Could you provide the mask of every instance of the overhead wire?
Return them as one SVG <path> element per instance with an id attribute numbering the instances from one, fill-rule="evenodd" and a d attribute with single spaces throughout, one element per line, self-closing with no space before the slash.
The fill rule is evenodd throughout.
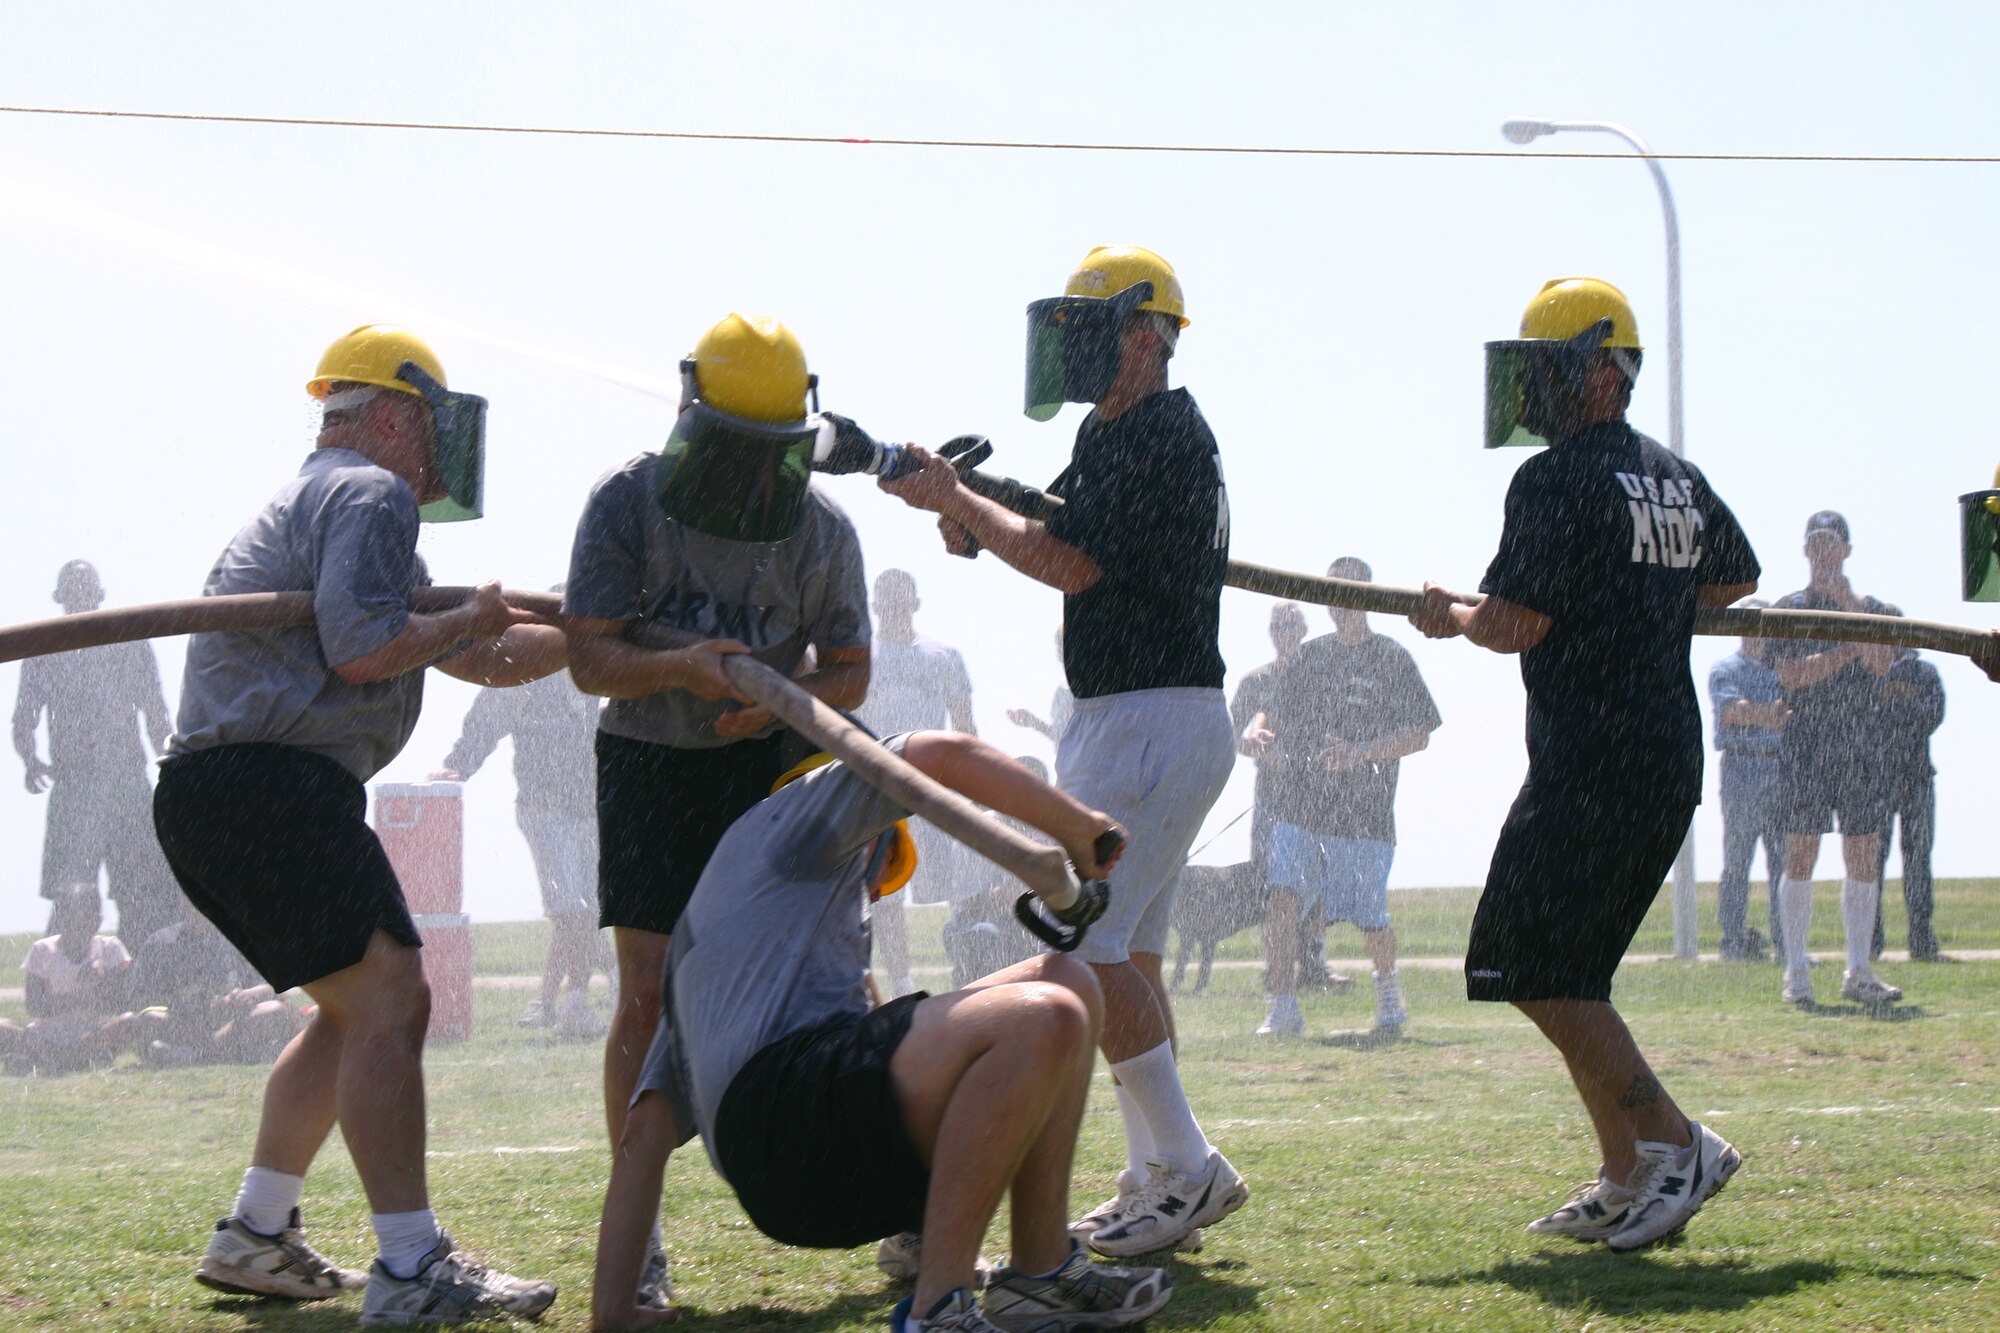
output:
<path id="1" fill-rule="evenodd" d="M 1518 159 L 1548 158 L 1623 160 L 1638 157 L 1665 162 L 1970 165 L 2000 165 L 2000 156 L 1907 154 L 1652 152 L 1383 148 L 1246 145 L 1165 144 L 902 137 L 879 137 L 495 124 L 312 117 L 240 115 L 62 107 L 0 106 L 0 114 L 236 125 L 285 126 L 730 143 L 869 146 L 992 150 L 1373 158 Z"/>

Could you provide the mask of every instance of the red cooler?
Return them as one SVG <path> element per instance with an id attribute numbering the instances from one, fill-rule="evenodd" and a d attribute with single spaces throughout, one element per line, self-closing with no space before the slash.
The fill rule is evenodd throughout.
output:
<path id="1" fill-rule="evenodd" d="M 432 1040 L 461 1040 L 470 1034 L 472 1022 L 472 941 L 468 917 L 461 911 L 463 886 L 462 784 L 453 781 L 409 784 L 383 783 L 375 786 L 375 829 L 395 872 L 424 943 L 423 965 L 433 995 L 429 1035 Z"/>

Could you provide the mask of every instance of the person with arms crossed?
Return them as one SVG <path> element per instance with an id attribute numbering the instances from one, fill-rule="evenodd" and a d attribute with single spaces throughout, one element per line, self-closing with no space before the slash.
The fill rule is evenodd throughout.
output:
<path id="1" fill-rule="evenodd" d="M 877 736 L 948 727 L 966 734 L 976 734 L 968 672 L 959 650 L 915 631 L 914 615 L 921 605 L 914 577 L 902 569 L 887 569 L 875 579 L 873 607 L 876 619 L 872 646 L 869 694 L 855 715 Z M 894 995 L 907 994 L 917 989 L 910 975 L 908 929 L 900 896 L 880 902 L 871 926 L 880 966 L 877 974 L 886 978 Z M 963 867 L 956 842 L 919 820 L 914 834 L 924 871 L 924 901 L 957 901 L 954 881 Z"/>
<path id="2" fill-rule="evenodd" d="M 666 1323 L 675 1312 L 626 1306 L 670 1150 L 697 1134 L 757 1228 L 785 1245 L 844 1249 L 891 1231 L 921 1230 L 925 1236 L 914 1290 L 891 1318 L 894 1333 L 1127 1327 L 1160 1310 L 1172 1294 L 1166 1272 L 1096 1267 L 1065 1230 L 1067 1192 L 1103 1008 L 1092 972 L 1062 953 L 1039 956 L 944 996 L 912 995 L 872 1008 L 865 987 L 868 901 L 898 890 L 918 864 L 904 824 L 908 810 L 824 753 L 795 766 L 770 798 L 740 818 L 717 847 L 673 940 L 665 1018 L 650 1051 L 607 1192 L 596 1277 L 598 1328 Z M 987 743 L 958 733 L 921 732 L 889 738 L 888 749 L 973 800 L 1045 831 L 1070 853 L 1079 876 L 1100 879 L 1109 867 L 1095 861 L 1114 821 L 1033 777 Z M 1003 1193 L 1012 1194 L 1012 1261 L 973 1295 L 976 1251 Z"/>
<path id="3" fill-rule="evenodd" d="M 1931 864 L 1935 830 L 1935 770 L 1930 751 L 1930 738 L 1943 723 L 1945 702 L 1940 672 L 1914 649 L 1903 649 L 1877 685 L 1876 710 L 1883 775 L 1887 790 L 1887 806 L 1878 854 L 1876 883 L 1883 884 L 1892 825 L 1900 829 L 1902 885 L 1906 911 L 1906 946 L 1912 962 L 1945 962 L 1934 929 L 1934 887 Z M 1879 895 L 1871 953 L 1879 957 L 1885 942 Z"/>
<path id="4" fill-rule="evenodd" d="M 1749 874 L 1759 842 L 1764 845 L 1769 882 L 1768 923 L 1771 945 L 1783 955 L 1780 886 L 1785 853 L 1780 817 L 1781 775 L 1779 761 L 1783 731 L 1791 716 L 1777 674 L 1767 661 L 1768 640 L 1745 635 L 1737 651 L 1714 664 L 1707 679 L 1714 720 L 1714 744 L 1721 756 L 1720 786 L 1724 835 L 1724 853 L 1718 893 L 1722 961 L 1762 961 L 1766 954 L 1754 931 L 1747 927 Z M 1741 603 L 1743 609 L 1761 610 L 1770 604 L 1754 597 Z"/>
<path id="5" fill-rule="evenodd" d="M 1121 1257 L 1165 1249 L 1241 1207 L 1250 1194 L 1237 1171 L 1206 1139 L 1188 1103 L 1176 1065 L 1172 1011 L 1160 970 L 1179 873 L 1203 820 L 1229 777 L 1236 756 L 1217 641 L 1220 593 L 1229 549 L 1228 506 L 1218 447 L 1191 394 L 1168 388 L 1168 365 L 1186 321 L 1180 283 L 1165 259 L 1136 245 L 1091 250 L 1070 278 L 1063 296 L 1031 303 L 1027 415 L 1047 421 L 1068 401 L 1094 405 L 1078 430 L 1070 464 L 1047 489 L 1065 503 L 1046 523 L 1028 520 L 967 488 L 950 462 L 912 446 L 920 473 L 879 484 L 916 507 L 936 512 L 948 548 L 963 555 L 986 547 L 1015 569 L 1064 593 L 1063 653 L 1076 711 L 1060 740 L 1058 785 L 1131 829 L 1134 848 L 1113 877 L 1111 907 L 1078 952 L 1095 969 L 1105 997 L 1104 1052 L 1113 1074 L 1126 1134 L 1127 1160 L 1116 1197 L 1079 1219 L 1074 1231 L 1100 1253 Z"/>
<path id="6" fill-rule="evenodd" d="M 811 454 L 824 424 L 806 409 L 817 390 L 798 339 L 776 319 L 733 313 L 704 332 L 681 368 L 683 402 L 665 447 L 622 462 L 594 484 L 577 527 L 564 603 L 572 677 L 580 690 L 608 698 L 596 734 L 600 924 L 612 929 L 620 982 L 603 1064 L 605 1115 L 614 1148 L 660 1013 L 663 969 L 673 929 L 716 844 L 733 821 L 765 796 L 784 767 L 785 732 L 768 710 L 740 696 L 721 669 L 724 656 L 746 652 L 788 677 L 813 653 L 817 664 L 796 682 L 835 708 L 858 706 L 869 687 L 870 631 L 860 541 L 846 513 L 809 477 Z M 664 1281 L 664 1256 L 656 1246 L 648 1282 Z"/>
<path id="7" fill-rule="evenodd" d="M 426 1189 L 423 1051 L 430 1008 L 419 938 L 395 874 L 366 818 L 365 782 L 399 753 L 418 721 L 426 666 L 484 686 L 528 681 L 563 666 L 562 633 L 508 606 L 494 582 L 449 612 L 415 614 L 410 597 L 430 579 L 416 548 L 420 518 L 476 518 L 480 510 L 485 400 L 447 390 L 442 366 L 427 344 L 401 328 L 368 324 L 329 345 L 307 389 L 325 408 L 317 444 L 298 473 L 223 549 L 203 593 L 311 592 L 315 623 L 297 628 L 196 634 L 190 642 L 177 722 L 154 798 L 159 841 L 184 892 L 278 993 L 303 986 L 319 1013 L 283 1050 L 267 1080 L 257 1142 L 234 1211 L 217 1224 L 195 1277 L 220 1291 L 307 1301 L 359 1287 L 363 1275 L 335 1267 L 306 1243 L 298 1211 L 305 1173 L 337 1121 L 370 1204 L 380 1251 L 366 1278 L 364 1325 L 540 1313 L 555 1299 L 555 1287 L 494 1271 L 460 1253 L 439 1227 Z"/>
<path id="8" fill-rule="evenodd" d="M 1292 978 L 1297 932 L 1308 919 L 1353 922 L 1361 931 L 1373 966 L 1377 1031 L 1398 1035 L 1409 1021 L 1396 964 L 1396 940 L 1388 914 L 1387 883 L 1395 848 L 1394 802 L 1401 758 L 1422 751 L 1442 720 L 1408 650 L 1369 628 L 1366 612 L 1332 607 L 1333 633 L 1306 642 L 1282 662 L 1271 685 L 1268 706 L 1250 722 L 1250 735 L 1272 737 L 1267 749 L 1277 773 L 1267 877 L 1268 907 L 1266 930 L 1268 1013 L 1255 1035 L 1296 1037 L 1306 1027 Z M 1329 566 L 1330 577 L 1372 582 L 1371 567 L 1356 557 L 1343 557 Z"/>
<path id="9" fill-rule="evenodd" d="M 1558 1048 L 1596 1132 L 1602 1161 L 1596 1181 L 1529 1229 L 1632 1250 L 1676 1232 L 1741 1165 L 1738 1150 L 1684 1114 L 1663 1087 L 1610 999 L 1612 976 L 1677 854 L 1701 794 L 1703 744 L 1688 654 L 1696 609 L 1725 606 L 1755 591 L 1760 566 L 1733 515 L 1697 469 L 1629 426 L 1624 418 L 1642 355 L 1636 325 L 1622 291 L 1594 278 L 1548 282 L 1523 314 L 1520 339 L 1487 344 L 1487 444 L 1547 443 L 1516 470 L 1507 495 L 1503 533 L 1476 600 L 1429 583 L 1415 625 L 1430 638 L 1464 636 L 1481 648 L 1519 656 L 1527 700 L 1528 775 L 1501 830 L 1471 932 L 1465 964 L 1469 999 L 1513 1003 Z"/>
<path id="10" fill-rule="evenodd" d="M 1880 892 L 1881 842 L 1887 816 L 1888 797 L 1875 717 L 1877 683 L 1894 665 L 1898 650 L 1880 645 L 1788 639 L 1772 641 L 1769 654 L 1793 718 L 1783 733 L 1781 822 L 1787 838 L 1785 874 L 1781 889 L 1785 970 L 1781 997 L 1787 1004 L 1814 1005 L 1808 946 L 1812 909 L 1812 876 L 1822 837 L 1838 824 L 1845 872 L 1840 903 L 1848 956 L 1841 992 L 1843 998 L 1868 1006 L 1884 1006 L 1902 999 L 1902 991 L 1875 976 L 1871 955 Z M 1779 599 L 1775 608 L 1890 614 L 1889 604 L 1855 593 L 1843 569 L 1852 548 L 1848 523 L 1838 512 L 1823 509 L 1809 517 L 1803 546 L 1809 569 L 1809 586 Z"/>

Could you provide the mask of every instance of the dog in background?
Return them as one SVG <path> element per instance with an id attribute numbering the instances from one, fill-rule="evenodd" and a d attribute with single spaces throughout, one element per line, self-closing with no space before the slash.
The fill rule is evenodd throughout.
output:
<path id="1" fill-rule="evenodd" d="M 1181 873 L 1171 922 L 1177 938 L 1170 990 L 1181 993 L 1189 958 L 1198 946 L 1201 951 L 1192 995 L 1205 993 L 1219 944 L 1242 930 L 1263 926 L 1266 916 L 1267 887 L 1263 867 L 1253 860 L 1224 866 L 1186 864 Z M 1302 960 L 1299 976 L 1300 990 L 1329 989 L 1338 994 L 1352 988 L 1353 980 L 1324 967 L 1313 954 Z"/>

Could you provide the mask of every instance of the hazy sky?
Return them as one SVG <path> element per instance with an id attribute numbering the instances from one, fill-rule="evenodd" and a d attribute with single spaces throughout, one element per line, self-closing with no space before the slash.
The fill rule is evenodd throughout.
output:
<path id="1" fill-rule="evenodd" d="M 1481 342 L 1507 336 L 1544 278 L 1595 273 L 1627 289 L 1651 352 L 1631 416 L 1664 439 L 1664 271 L 1659 201 L 1639 162 L 1528 158 L 1497 133 L 1508 116 L 1623 120 L 1663 152 L 1994 155 L 1988 5 L 1672 4 L 1085 6 L 1027 2 L 967 11 L 947 5 L 526 5 L 4 4 L 0 101 L 25 106 L 762 134 L 1494 151 L 1501 159 L 1316 157 L 692 142 L 0 116 L 0 446 L 6 457 L 0 622 L 42 618 L 61 562 L 94 559 L 117 603 L 192 596 L 222 544 L 298 466 L 317 422 L 302 386 L 326 342 L 364 320 L 402 320 L 431 338 L 455 385 L 493 399 L 487 520 L 424 533 L 438 581 L 545 585 L 562 576 L 576 513 L 595 476 L 664 437 L 672 407 L 623 384 L 663 381 L 702 329 L 732 309 L 778 314 L 803 338 L 827 406 L 897 439 L 990 433 L 1002 469 L 1045 482 L 1065 461 L 1080 408 L 1042 426 L 1020 416 L 1024 304 L 1052 293 L 1093 244 L 1146 243 L 1179 269 L 1192 319 L 1175 366 L 1222 442 L 1240 559 L 1317 571 L 1339 553 L 1368 557 L 1382 582 L 1477 584 L 1520 453 L 1480 450 Z M 1833 506 L 1853 523 L 1855 584 L 1925 618 L 1991 625 L 1995 610 L 1957 602 L 1955 496 L 1989 483 L 2000 449 L 1990 425 L 1999 166 L 1669 162 L 1685 251 L 1686 444 L 1757 543 L 1772 594 L 1801 585 L 1804 516 Z M 1397 885 L 1477 883 L 1524 765 L 1517 664 L 1376 619 L 1415 650 L 1446 719 L 1430 750 L 1405 764 Z M 998 565 L 943 557 L 927 521 L 853 478 L 828 483 L 859 524 L 870 567 L 914 570 L 924 599 L 918 627 L 966 650 L 982 730 L 1031 754 L 1049 747 L 1004 721 L 1007 705 L 1048 706 L 1059 599 Z M 1946 658 L 1949 715 L 1938 740 L 1941 874 L 1995 873 L 1985 819 L 2000 689 Z M 539 910 L 502 755 L 469 788 L 469 910 L 487 919 Z M 12 762 L 0 792 L 0 930 L 35 927 L 42 812 Z M 471 688 L 434 676 L 422 727 L 384 780 L 421 779 L 455 739 Z M 1268 658 L 1265 599 L 1227 593 L 1223 625 L 1232 678 Z M 1721 831 L 1712 801 L 1697 822 L 1702 874 L 1714 876 Z M 1249 803 L 1247 763 L 1210 820 L 1218 827 Z M 1537 147 L 1602 153 L 1615 139 L 1566 134 Z M 161 642 L 171 701 L 183 648 Z M 1735 645 L 1698 640 L 1697 673 Z M 1241 825 L 1202 858 L 1241 856 Z M 0 666 L 0 698 L 11 705 L 18 669 Z"/>

